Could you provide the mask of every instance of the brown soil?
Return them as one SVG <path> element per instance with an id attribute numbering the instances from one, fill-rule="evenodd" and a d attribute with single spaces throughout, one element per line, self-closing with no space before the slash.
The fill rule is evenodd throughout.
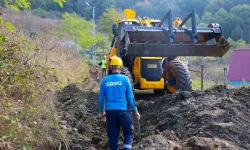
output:
<path id="1" fill-rule="evenodd" d="M 1 140 L 0 141 L 0 150 L 14 150 L 14 148 L 8 143 Z"/>
<path id="2" fill-rule="evenodd" d="M 142 140 L 138 139 L 138 124 L 135 123 L 135 134 L 134 149 L 153 150 L 163 150 L 167 149 L 180 150 L 223 150 L 250 149 L 250 108 L 246 105 L 250 100 L 250 88 L 245 88 L 230 90 L 225 89 L 220 85 L 204 92 L 195 91 L 191 92 L 186 91 L 160 97 L 156 97 L 149 91 L 145 91 L 137 92 L 136 98 L 138 107 L 142 117 L 140 121 Z M 105 122 L 101 121 L 99 114 L 98 103 L 98 83 L 95 79 L 87 78 L 82 85 L 70 84 L 58 93 L 58 101 L 57 105 L 60 112 L 61 120 L 66 122 L 62 122 L 69 138 L 71 146 L 80 146 L 84 149 L 108 149 Z"/>
<path id="3" fill-rule="evenodd" d="M 85 80 L 83 85 L 71 84 L 66 87 L 58 93 L 58 100 L 57 107 L 60 111 L 61 121 L 64 122 L 66 121 L 68 123 L 63 123 L 62 126 L 66 127 L 67 135 L 71 146 L 80 146 L 84 149 L 95 149 L 93 148 L 102 149 L 100 148 L 106 149 L 107 138 L 105 132 L 106 127 L 104 122 L 99 118 L 98 101 L 98 83 L 93 78 L 89 78 Z"/>
<path id="4" fill-rule="evenodd" d="M 100 67 L 96 66 L 89 66 L 90 69 L 89 69 L 91 77 L 97 81 L 99 82 L 101 80 L 101 76 L 102 70 Z M 99 72 L 99 76 L 98 74 Z"/>
<path id="5" fill-rule="evenodd" d="M 250 93 L 250 89 L 243 88 L 236 90 L 227 90 L 222 87 L 216 87 L 203 93 L 194 91 L 195 92 L 188 92 L 186 91 L 177 93 L 173 95 L 152 98 L 152 101 L 145 101 L 141 100 L 138 102 L 139 108 L 143 110 L 141 124 L 143 124 L 142 129 L 142 136 L 146 137 L 166 131 L 173 131 L 184 147 L 188 144 L 193 148 L 190 149 L 217 149 L 212 147 L 210 143 L 218 145 L 219 149 L 250 149 L 250 110 L 246 105 L 249 100 Z M 228 148 L 223 148 L 223 143 L 227 143 L 232 146 Z M 203 146 L 197 146 L 197 144 L 201 145 Z"/>

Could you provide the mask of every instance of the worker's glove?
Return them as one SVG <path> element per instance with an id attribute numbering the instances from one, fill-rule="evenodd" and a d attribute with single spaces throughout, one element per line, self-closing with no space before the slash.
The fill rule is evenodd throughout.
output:
<path id="1" fill-rule="evenodd" d="M 138 120 L 140 120 L 140 115 L 137 109 L 135 112 L 135 118 Z"/>
<path id="2" fill-rule="evenodd" d="M 101 114 L 101 119 L 104 121 L 106 121 L 106 113 L 104 112 L 102 113 Z"/>

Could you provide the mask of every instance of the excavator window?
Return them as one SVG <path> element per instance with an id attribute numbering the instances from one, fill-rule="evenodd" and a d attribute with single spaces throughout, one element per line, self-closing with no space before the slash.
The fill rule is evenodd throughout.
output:
<path id="1" fill-rule="evenodd" d="M 132 21 L 130 22 L 124 22 L 125 25 L 130 25 L 137 26 L 141 26 L 137 23 Z"/>
<path id="2" fill-rule="evenodd" d="M 131 24 L 132 25 L 134 23 L 130 22 L 123 22 L 126 24 Z"/>
<path id="3" fill-rule="evenodd" d="M 159 22 L 153 22 L 151 23 L 152 27 L 156 27 L 159 26 Z"/>

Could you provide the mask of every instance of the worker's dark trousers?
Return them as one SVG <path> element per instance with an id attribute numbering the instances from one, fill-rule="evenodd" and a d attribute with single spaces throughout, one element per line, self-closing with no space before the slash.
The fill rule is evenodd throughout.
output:
<path id="1" fill-rule="evenodd" d="M 118 150 L 118 144 L 120 132 L 120 128 L 122 128 L 123 132 L 124 140 L 123 150 L 130 150 L 132 147 L 134 131 L 132 121 L 132 115 L 130 111 L 118 110 L 108 110 L 107 112 L 106 110 L 107 128 L 107 132 L 109 140 L 111 150 Z"/>
<path id="2" fill-rule="evenodd" d="M 102 71 L 102 77 L 103 79 L 106 75 L 106 68 L 103 68 Z"/>

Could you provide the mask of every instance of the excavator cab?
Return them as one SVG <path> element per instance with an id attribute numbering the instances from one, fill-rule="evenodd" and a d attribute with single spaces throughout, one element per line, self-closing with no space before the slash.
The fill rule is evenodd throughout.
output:
<path id="1" fill-rule="evenodd" d="M 171 10 L 166 14 L 162 20 L 156 20 L 145 17 L 141 18 L 136 16 L 136 12 L 132 10 L 127 9 L 123 11 L 126 17 L 118 22 L 118 25 L 113 25 L 114 38 L 112 44 L 112 48 L 109 57 L 116 55 L 122 58 L 125 68 L 124 74 L 129 77 L 134 88 L 139 89 L 154 89 L 155 94 L 173 93 L 177 90 L 192 90 L 192 84 L 188 68 L 185 67 L 182 62 L 175 60 L 176 57 L 181 56 L 186 56 L 221 57 L 230 49 L 230 44 L 223 36 L 221 26 L 217 23 L 210 23 L 207 28 L 201 28 L 197 27 L 195 15 L 197 14 L 193 9 L 188 16 L 182 20 L 178 18 L 173 19 L 173 14 Z M 185 24 L 191 18 L 191 27 L 186 27 Z"/>

